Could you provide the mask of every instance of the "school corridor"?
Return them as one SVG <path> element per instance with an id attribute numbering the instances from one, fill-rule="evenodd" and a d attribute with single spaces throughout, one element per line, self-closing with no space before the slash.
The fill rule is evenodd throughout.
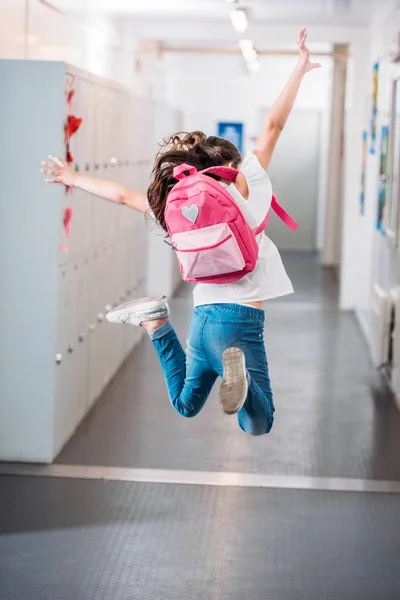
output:
<path id="1" fill-rule="evenodd" d="M 0 229 L 0 600 L 400 600 L 400 0 L 0 0 Z M 249 273 L 230 285 L 200 287 L 200 304 L 265 302 L 265 341 L 276 412 L 272 432 L 260 437 L 247 436 L 219 404 L 219 379 L 201 413 L 187 420 L 172 409 L 155 348 L 143 328 L 111 323 L 123 304 L 140 298 L 168 296 L 175 331 L 185 346 L 193 303 L 192 286 L 183 283 L 180 268 L 187 280 L 225 281 Z M 200 329 L 197 367 L 204 354 L 219 370 L 225 346 L 247 348 L 247 368 L 253 372 L 247 412 L 261 413 L 261 387 L 268 398 L 261 320 L 241 306 L 230 309 L 236 322 Z M 184 362 L 167 326 L 156 334 L 173 352 L 169 382 L 175 385 Z M 225 399 L 237 409 L 247 387 L 242 361 L 238 386 Z M 294 288 L 295 294 L 280 262 L 278 250 Z"/>
<path id="2" fill-rule="evenodd" d="M 161 372 L 150 342 L 146 337 L 138 346 L 52 466 L 1 464 L 0 494 L 0 597 L 5 600 L 130 599 L 197 600 L 259 598 L 294 600 L 330 598 L 337 600 L 397 600 L 400 596 L 400 581 L 397 565 L 400 552 L 400 414 L 384 380 L 372 366 L 363 337 L 352 313 L 338 311 L 336 274 L 332 269 L 320 269 L 316 255 L 287 253 L 284 259 L 296 290 L 295 296 L 267 303 L 266 343 L 277 410 L 275 426 L 269 436 L 254 439 L 240 431 L 235 418 L 221 413 L 215 389 L 200 416 L 187 421 L 170 408 Z M 172 304 L 172 318 L 183 341 L 191 311 L 190 288 L 183 288 Z"/>

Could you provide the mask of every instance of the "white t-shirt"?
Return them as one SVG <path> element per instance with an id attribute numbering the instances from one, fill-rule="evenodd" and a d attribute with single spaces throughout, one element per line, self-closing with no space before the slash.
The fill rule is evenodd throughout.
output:
<path id="1" fill-rule="evenodd" d="M 273 242 L 263 233 L 256 236 L 259 247 L 259 256 L 255 270 L 236 282 L 228 284 L 197 284 L 193 292 L 194 306 L 225 303 L 246 304 L 278 297 L 293 293 L 293 286 L 286 272 L 277 248 Z M 240 208 L 249 225 L 254 228 L 261 223 L 270 207 L 272 196 L 272 188 L 270 180 L 266 172 L 260 164 L 257 158 L 252 152 L 247 152 L 240 171 L 246 176 L 249 192 L 248 200 L 244 199 L 234 184 L 226 185 L 228 190 Z"/>

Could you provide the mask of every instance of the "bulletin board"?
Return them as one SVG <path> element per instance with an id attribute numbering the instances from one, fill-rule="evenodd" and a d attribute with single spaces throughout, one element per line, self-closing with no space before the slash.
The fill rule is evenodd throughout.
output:
<path id="1" fill-rule="evenodd" d="M 218 122 L 217 127 L 217 136 L 227 140 L 234 144 L 242 155 L 244 148 L 244 127 L 243 123 L 237 122 Z"/>
<path id="2" fill-rule="evenodd" d="M 380 178 L 379 203 L 383 202 L 381 231 L 384 231 L 389 240 L 393 245 L 397 246 L 399 238 L 399 214 L 400 188 L 399 184 L 400 178 L 400 71 L 397 69 L 392 81 L 392 99 L 390 125 L 382 140 L 384 145 L 387 145 L 387 159 L 385 159 L 385 154 L 386 150 L 384 148 L 381 157 L 381 171 L 383 174 Z M 385 188 L 383 191 L 383 183 L 386 177 Z M 384 138 L 387 134 L 387 140 Z"/>

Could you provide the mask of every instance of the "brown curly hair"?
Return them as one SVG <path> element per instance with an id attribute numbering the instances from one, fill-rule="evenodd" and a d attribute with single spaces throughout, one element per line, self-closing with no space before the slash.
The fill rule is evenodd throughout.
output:
<path id="1" fill-rule="evenodd" d="M 162 228 L 167 231 L 164 215 L 166 200 L 169 192 L 177 182 L 173 175 L 174 167 L 184 163 L 195 167 L 199 171 L 214 166 L 221 166 L 231 164 L 233 168 L 238 168 L 241 161 L 241 156 L 238 150 L 230 141 L 214 136 L 207 137 L 202 131 L 180 132 L 164 140 L 156 157 L 147 194 L 149 205 L 156 219 Z"/>

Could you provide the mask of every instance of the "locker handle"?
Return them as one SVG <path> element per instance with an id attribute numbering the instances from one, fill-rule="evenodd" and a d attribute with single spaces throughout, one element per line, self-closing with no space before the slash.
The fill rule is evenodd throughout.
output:
<path id="1" fill-rule="evenodd" d="M 68 353 L 72 353 L 74 350 L 73 346 L 72 345 L 68 345 Z"/>
<path id="2" fill-rule="evenodd" d="M 102 313 L 98 313 L 97 317 L 97 321 L 100 323 L 104 320 L 104 314 Z"/>
<path id="3" fill-rule="evenodd" d="M 106 161 L 104 164 L 104 168 L 107 169 L 108 168 L 108 164 Z"/>
<path id="4" fill-rule="evenodd" d="M 84 336 L 83 332 L 81 332 L 78 338 L 78 340 L 80 343 L 84 341 Z"/>
<path id="5" fill-rule="evenodd" d="M 89 171 L 90 169 L 90 165 L 87 161 L 85 165 L 85 171 Z"/>
<path id="6" fill-rule="evenodd" d="M 94 169 L 97 170 L 99 169 L 99 164 L 95 163 L 94 165 Z"/>
<path id="7" fill-rule="evenodd" d="M 57 365 L 61 364 L 62 360 L 62 354 L 58 353 L 56 355 L 56 363 Z"/>
<path id="8" fill-rule="evenodd" d="M 74 168 L 76 172 L 79 172 L 79 165 L 76 163 L 75 162 L 75 167 Z"/>

